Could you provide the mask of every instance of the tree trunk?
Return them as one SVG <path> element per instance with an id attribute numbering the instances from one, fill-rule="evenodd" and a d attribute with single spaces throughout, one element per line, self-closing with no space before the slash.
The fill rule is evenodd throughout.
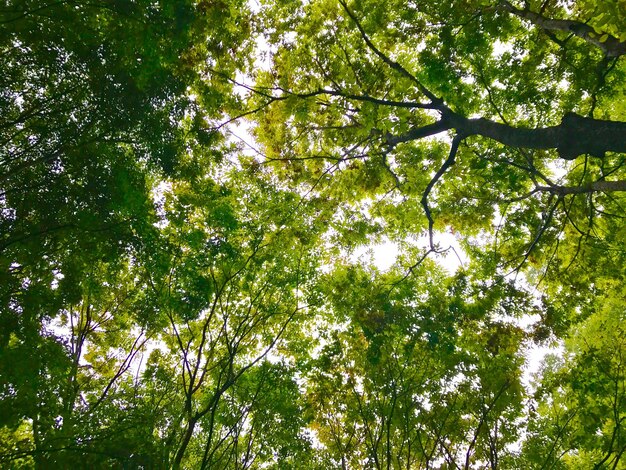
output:
<path id="1" fill-rule="evenodd" d="M 191 418 L 188 423 L 185 433 L 176 453 L 172 466 L 173 470 L 178 470 L 179 468 L 189 443 L 193 434 L 194 429 L 197 422 L 197 418 Z"/>

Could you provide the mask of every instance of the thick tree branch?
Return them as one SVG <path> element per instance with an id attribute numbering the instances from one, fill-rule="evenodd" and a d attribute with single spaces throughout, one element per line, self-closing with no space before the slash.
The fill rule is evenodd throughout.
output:
<path id="1" fill-rule="evenodd" d="M 482 118 L 476 119 L 470 119 L 451 111 L 443 112 L 442 119 L 430 125 L 417 127 L 402 135 L 396 136 L 387 136 L 387 141 L 390 145 L 420 139 L 446 130 L 455 129 L 460 134 L 467 136 L 477 135 L 494 140 L 509 147 L 535 149 L 556 149 L 561 159 L 572 160 L 581 155 L 586 154 L 602 158 L 607 151 L 622 153 L 626 153 L 626 122 L 608 121 L 583 117 L 572 113 L 566 114 L 559 125 L 533 129 L 516 127 Z"/>
<path id="2" fill-rule="evenodd" d="M 601 180 L 578 186 L 538 186 L 535 190 L 545 192 L 550 192 L 560 196 L 598 192 L 626 192 L 626 180 L 614 181 L 607 181 Z"/>
<path id="3" fill-rule="evenodd" d="M 626 153 L 626 122 L 606 121 L 583 117 L 569 112 L 563 118 L 559 125 L 543 128 L 530 129 L 514 127 L 485 119 L 472 119 L 453 117 L 453 121 L 460 121 L 453 126 L 459 131 L 463 131 L 468 135 L 478 135 L 492 139 L 510 147 L 538 149 L 557 149 L 560 158 L 572 160 L 581 155 L 586 154 L 602 158 L 607 151 Z"/>
<path id="4" fill-rule="evenodd" d="M 507 11 L 521 18 L 529 21 L 536 26 L 546 31 L 560 31 L 570 33 L 597 47 L 603 51 L 607 57 L 617 57 L 626 54 L 626 43 L 611 35 L 607 35 L 604 41 L 600 41 L 600 35 L 598 35 L 592 27 L 580 21 L 555 19 L 549 18 L 528 9 L 519 9 L 506 0 L 500 1 L 500 6 Z"/>

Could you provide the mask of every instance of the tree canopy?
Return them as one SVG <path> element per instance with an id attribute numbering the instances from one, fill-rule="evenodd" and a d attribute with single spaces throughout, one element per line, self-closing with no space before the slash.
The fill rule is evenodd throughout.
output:
<path id="1" fill-rule="evenodd" d="M 626 468 L 624 335 L 626 256 L 626 8 L 622 0 L 477 0 L 455 1 L 288 0 L 58 1 L 6 0 L 0 7 L 0 425 L 0 465 L 4 468 L 336 468 L 411 469 Z M 383 245 L 397 249 L 385 267 L 374 261 Z"/>

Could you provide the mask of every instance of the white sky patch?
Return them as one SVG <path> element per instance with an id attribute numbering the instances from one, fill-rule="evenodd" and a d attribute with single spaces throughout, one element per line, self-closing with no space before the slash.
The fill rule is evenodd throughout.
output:
<path id="1" fill-rule="evenodd" d="M 466 75 L 465 75 L 461 77 L 461 81 L 466 84 L 472 85 L 475 84 L 475 80 L 476 81 L 474 77 Z"/>
<path id="2" fill-rule="evenodd" d="M 397 261 L 401 248 L 399 244 L 388 239 L 381 242 L 369 244 L 360 247 L 350 254 L 344 253 L 350 260 L 355 263 L 368 262 L 372 263 L 380 270 L 384 272 L 390 269 Z M 454 274 L 459 268 L 466 265 L 469 261 L 469 259 L 461 247 L 456 235 L 448 232 L 434 232 L 434 242 L 443 252 L 430 256 L 450 274 Z M 422 248 L 426 251 L 428 248 L 428 237 L 425 233 L 415 241 L 406 240 L 412 245 L 418 246 Z"/>
<path id="3" fill-rule="evenodd" d="M 382 270 L 386 270 L 390 268 L 396 261 L 399 251 L 397 244 L 390 242 L 386 242 L 381 244 L 376 245 L 372 248 L 374 259 L 374 263 Z"/>
<path id="4" fill-rule="evenodd" d="M 525 353 L 526 360 L 523 371 L 522 382 L 525 388 L 531 392 L 535 389 L 533 381 L 537 373 L 539 372 L 544 360 L 548 354 L 554 354 L 558 356 L 562 356 L 565 350 L 562 344 L 546 346 L 534 345 L 527 349 Z"/>
<path id="5" fill-rule="evenodd" d="M 571 168 L 571 162 L 559 158 L 554 160 L 550 162 L 548 166 L 550 170 L 552 177 L 558 181 L 562 181 L 565 176 L 567 175 Z"/>
<path id="6" fill-rule="evenodd" d="M 247 3 L 248 8 L 250 9 L 253 14 L 259 13 L 262 8 L 262 7 L 261 3 L 257 0 L 248 0 Z"/>
<path id="7" fill-rule="evenodd" d="M 364 246 L 355 250 L 353 254 L 349 257 L 352 262 L 364 262 L 371 261 L 376 267 L 382 271 L 386 271 L 393 266 L 397 259 L 399 252 L 399 248 L 397 244 L 391 241 L 385 241 L 385 242 Z"/>
<path id="8" fill-rule="evenodd" d="M 252 133 L 253 125 L 249 120 L 243 119 L 238 119 L 238 120 L 228 125 L 226 131 L 228 141 L 237 145 L 240 151 L 241 156 L 253 157 L 261 160 L 265 160 L 265 157 L 263 153 L 256 143 Z"/>
<path id="9" fill-rule="evenodd" d="M 54 269 L 53 272 L 53 276 L 54 276 L 50 286 L 52 290 L 56 290 L 59 286 L 59 282 L 66 277 L 58 269 Z"/>
<path id="10" fill-rule="evenodd" d="M 457 236 L 449 232 L 436 232 L 434 235 L 434 241 L 441 249 L 447 251 L 437 256 L 437 262 L 441 265 L 451 274 L 455 273 L 459 268 L 466 265 L 469 261 L 468 257 L 461 247 L 457 238 Z M 424 237 L 426 243 L 426 237 Z"/>
<path id="11" fill-rule="evenodd" d="M 509 42 L 508 43 L 504 43 L 498 39 L 496 39 L 493 44 L 493 47 L 492 56 L 498 58 L 502 56 L 503 54 L 507 52 L 512 53 L 513 51 L 513 44 Z"/>

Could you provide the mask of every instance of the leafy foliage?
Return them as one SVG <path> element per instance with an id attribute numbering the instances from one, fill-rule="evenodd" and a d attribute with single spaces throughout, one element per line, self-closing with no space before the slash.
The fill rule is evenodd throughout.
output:
<path id="1" fill-rule="evenodd" d="M 7 468 L 482 468 L 623 468 L 626 445 L 623 353 L 626 169 L 625 44 L 622 1 L 527 1 L 402 2 L 269 0 L 45 2 L 27 0 L 0 5 L 0 330 L 0 465 Z M 396 246 L 399 256 L 384 269 L 362 252 L 382 243 Z M 530 380 L 537 347 L 553 348 Z"/>

